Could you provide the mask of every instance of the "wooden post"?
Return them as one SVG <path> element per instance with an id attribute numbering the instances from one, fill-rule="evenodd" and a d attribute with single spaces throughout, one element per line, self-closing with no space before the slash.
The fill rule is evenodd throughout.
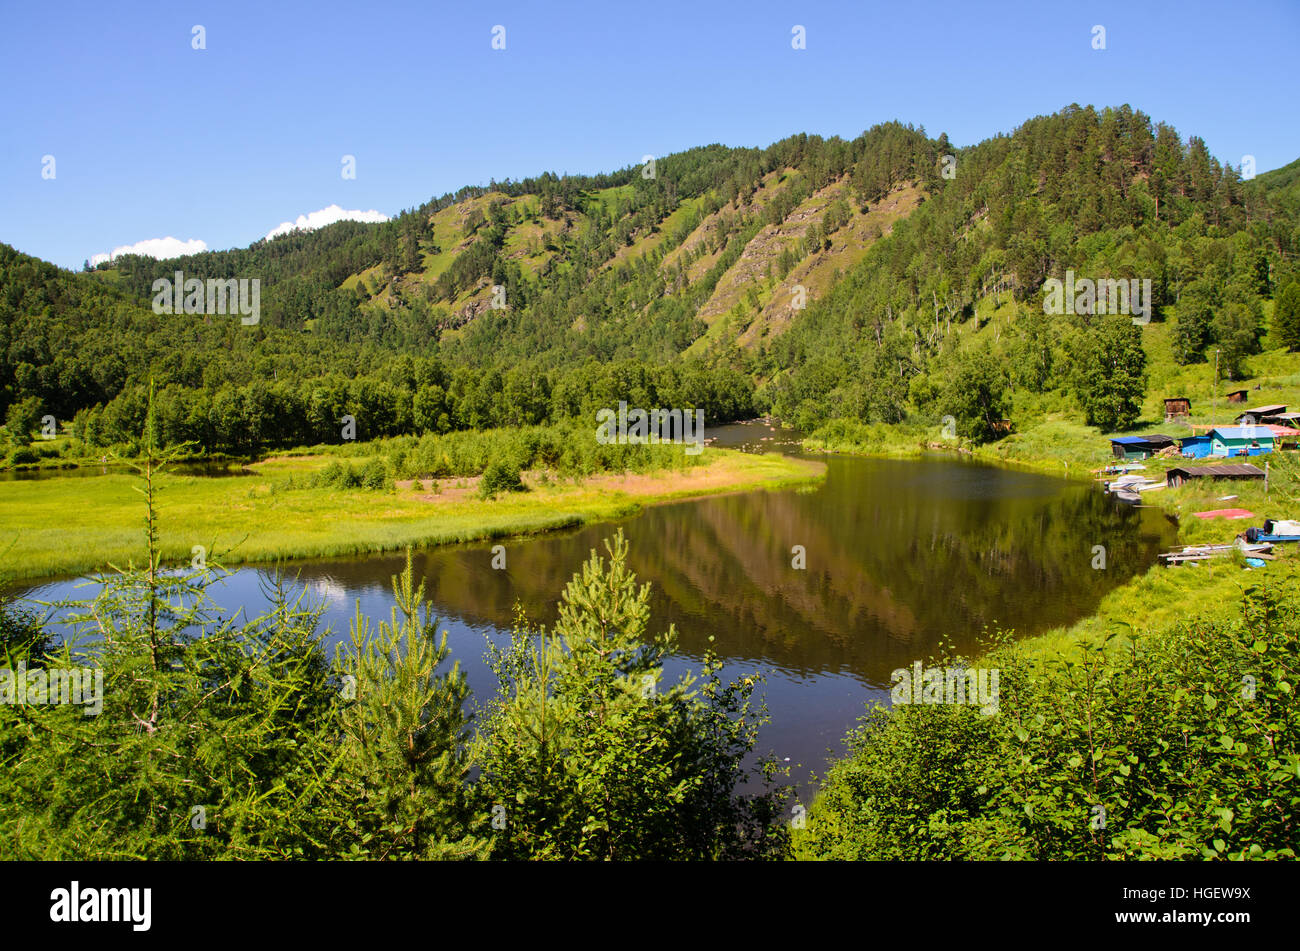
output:
<path id="1" fill-rule="evenodd" d="M 1270 461 L 1266 460 L 1265 467 L 1265 486 L 1266 496 L 1268 495 L 1269 489 L 1269 462 Z"/>

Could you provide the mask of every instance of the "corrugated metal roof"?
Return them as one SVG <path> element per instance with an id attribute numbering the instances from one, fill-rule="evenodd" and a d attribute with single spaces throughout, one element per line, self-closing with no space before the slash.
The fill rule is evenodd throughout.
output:
<path id="1" fill-rule="evenodd" d="M 1264 415 L 1271 415 L 1286 412 L 1287 407 L 1283 404 L 1274 404 L 1245 410 L 1237 418 L 1247 415 L 1252 415 L 1258 417 Z"/>
<path id="2" fill-rule="evenodd" d="M 1262 477 L 1266 474 L 1254 465 L 1246 464 L 1222 464 L 1220 465 L 1209 465 L 1194 467 L 1178 467 L 1168 470 L 1167 476 L 1178 472 L 1189 478 L 1229 476 Z"/>

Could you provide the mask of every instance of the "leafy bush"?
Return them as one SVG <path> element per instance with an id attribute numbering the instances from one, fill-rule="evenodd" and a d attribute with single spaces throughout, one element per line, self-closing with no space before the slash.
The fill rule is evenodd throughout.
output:
<path id="1" fill-rule="evenodd" d="M 688 455 L 681 445 L 656 444 L 640 445 L 599 444 L 594 437 L 595 426 L 568 423 L 557 425 L 424 435 L 418 439 L 401 437 L 376 444 L 375 448 L 385 454 L 391 471 L 403 479 L 440 478 L 450 476 L 467 477 L 483 474 L 494 462 L 518 469 L 551 469 L 564 476 L 590 475 L 599 472 L 643 471 L 684 468 L 703 464 L 702 454 Z"/>
<path id="2" fill-rule="evenodd" d="M 319 470 L 299 476 L 290 476 L 281 483 L 282 487 L 290 489 L 301 488 L 322 488 L 384 490 L 394 487 L 388 476 L 388 470 L 382 458 L 372 458 L 359 468 L 333 460 Z"/>
<path id="3" fill-rule="evenodd" d="M 386 466 L 381 458 L 371 458 L 362 468 L 359 477 L 362 487 L 371 490 L 383 490 L 392 488 L 392 483 L 388 478 Z"/>
<path id="4" fill-rule="evenodd" d="M 522 482 L 520 468 L 508 461 L 498 460 L 490 463 L 485 470 L 479 484 L 479 493 L 482 498 L 491 498 L 499 492 L 514 491 L 527 491 Z"/>
<path id="5" fill-rule="evenodd" d="M 1059 656 L 1045 669 L 1035 669 L 1020 647 L 1002 646 L 980 663 L 1000 670 L 1000 711 L 990 718 L 960 706 L 915 705 L 871 712 L 851 736 L 849 754 L 833 766 L 795 846 L 800 857 L 847 859 L 1098 859 L 1295 858 L 1300 797 L 1300 707 L 1296 703 L 1295 674 L 1300 656 L 1300 595 L 1289 580 L 1284 590 L 1262 585 L 1245 593 L 1239 618 L 1193 619 L 1121 651 L 1103 646 L 1084 655 Z"/>

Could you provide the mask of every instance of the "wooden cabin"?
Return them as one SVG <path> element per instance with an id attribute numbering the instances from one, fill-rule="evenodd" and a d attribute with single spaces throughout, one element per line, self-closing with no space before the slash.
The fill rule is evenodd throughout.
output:
<path id="1" fill-rule="evenodd" d="M 1210 432 L 1211 455 L 1223 457 L 1231 456 L 1256 455 L 1271 452 L 1274 447 L 1275 435 L 1269 426 L 1257 425 L 1245 425 L 1234 427 L 1217 427 Z"/>
<path id="2" fill-rule="evenodd" d="M 1171 488 L 1176 488 L 1189 481 L 1200 479 L 1226 479 L 1230 480 L 1253 479 L 1264 479 L 1265 473 L 1253 464 L 1213 464 L 1193 467 L 1177 467 L 1169 470 L 1166 474 L 1167 485 Z"/>
<path id="3" fill-rule="evenodd" d="M 1287 406 L 1282 404 L 1272 404 L 1248 409 L 1236 417 L 1237 422 L 1242 423 L 1246 417 L 1251 417 L 1251 422 L 1258 425 L 1265 425 L 1276 422 L 1285 424 L 1283 417 L 1287 414 Z"/>
<path id="4" fill-rule="evenodd" d="M 1111 438 L 1112 452 L 1115 457 L 1126 461 L 1146 459 L 1155 454 L 1176 444 L 1171 437 L 1161 434 L 1150 434 L 1140 436 L 1120 437 Z"/>
<path id="5" fill-rule="evenodd" d="M 1165 418 L 1165 422 L 1171 422 L 1177 419 L 1191 416 L 1191 408 L 1190 399 L 1185 397 L 1164 398 Z"/>
<path id="6" fill-rule="evenodd" d="M 1228 403 L 1244 403 L 1248 399 L 1248 389 L 1238 389 L 1227 393 L 1227 399 Z"/>

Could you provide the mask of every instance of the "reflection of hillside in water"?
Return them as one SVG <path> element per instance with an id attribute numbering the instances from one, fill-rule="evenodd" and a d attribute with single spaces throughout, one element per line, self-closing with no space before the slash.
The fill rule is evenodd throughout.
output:
<path id="1" fill-rule="evenodd" d="M 1120 506 L 1093 488 L 1036 475 L 940 460 L 914 461 L 831 459 L 826 485 L 812 491 L 759 492 L 656 507 L 623 523 L 630 542 L 632 565 L 640 580 L 653 582 L 652 631 L 676 622 L 682 649 L 695 655 L 710 647 L 727 658 L 765 661 L 799 674 L 841 670 L 875 682 L 887 681 L 890 670 L 928 656 L 943 638 L 969 649 L 987 624 L 1029 633 L 1073 621 L 1090 611 L 1102 594 L 1146 566 L 1172 537 L 1171 524 L 1155 510 Z M 535 620 L 553 621 L 555 600 L 573 573 L 616 527 L 608 524 L 507 543 L 508 570 L 490 569 L 490 543 L 420 553 L 415 562 L 439 611 L 508 628 L 518 600 Z M 304 567 L 303 581 L 319 570 L 347 589 L 386 583 L 403 559 L 386 557 Z M 791 568 L 791 546 L 806 547 L 807 570 Z M 1094 545 L 1106 546 L 1106 571 L 1091 568 Z"/>

